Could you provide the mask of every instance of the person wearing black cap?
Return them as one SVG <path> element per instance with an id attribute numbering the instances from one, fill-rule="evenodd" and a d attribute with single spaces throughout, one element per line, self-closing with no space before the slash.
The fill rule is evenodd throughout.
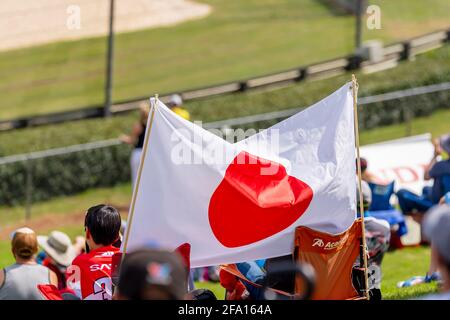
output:
<path id="1" fill-rule="evenodd" d="M 127 253 L 120 267 L 118 283 L 113 296 L 113 300 L 183 300 L 187 292 L 187 273 L 181 259 L 177 253 L 166 251 L 151 249 L 141 249 L 130 253 Z"/>

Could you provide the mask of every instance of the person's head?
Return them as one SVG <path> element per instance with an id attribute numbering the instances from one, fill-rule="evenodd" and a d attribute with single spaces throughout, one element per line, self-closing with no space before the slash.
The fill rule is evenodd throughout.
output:
<path id="1" fill-rule="evenodd" d="M 177 253 L 145 248 L 129 253 L 127 253 L 120 267 L 118 284 L 115 292 L 114 299 L 121 300 L 182 300 L 187 292 L 187 274 L 185 268 L 181 259 Z"/>
<path id="2" fill-rule="evenodd" d="M 68 267 L 76 256 L 77 254 L 75 249 L 68 235 L 60 231 L 52 231 L 49 236 L 39 236 L 37 237 L 39 245 L 43 248 L 45 252 L 55 265 L 63 267 Z"/>
<path id="3" fill-rule="evenodd" d="M 148 103 L 147 102 L 143 102 L 139 105 L 140 117 L 140 122 L 145 125 L 147 122 L 147 121 L 149 114 L 150 108 Z"/>
<path id="4" fill-rule="evenodd" d="M 172 94 L 170 98 L 167 104 L 167 105 L 169 108 L 180 107 L 182 104 L 183 103 L 182 98 L 179 94 Z"/>
<path id="5" fill-rule="evenodd" d="M 423 226 L 423 231 L 426 238 L 431 241 L 431 245 L 435 248 L 437 252 L 438 268 L 443 275 L 444 285 L 444 290 L 450 290 L 450 205 L 446 204 L 434 207 L 425 215 Z"/>
<path id="6" fill-rule="evenodd" d="M 360 158 L 361 172 L 362 173 L 363 173 L 367 170 L 368 164 L 366 159 L 364 158 Z"/>
<path id="7" fill-rule="evenodd" d="M 108 205 L 101 204 L 92 207 L 88 209 L 85 218 L 85 223 L 84 223 L 86 234 L 86 241 L 90 249 L 111 245 L 119 239 L 119 235 L 121 224 L 121 219 L 119 211 L 113 207 Z"/>
<path id="8" fill-rule="evenodd" d="M 12 236 L 11 244 L 11 248 L 13 256 L 15 257 L 16 261 L 27 261 L 32 260 L 38 251 L 38 244 L 37 237 L 34 231 L 29 228 L 25 227 L 24 228 L 20 228 L 15 231 Z"/>

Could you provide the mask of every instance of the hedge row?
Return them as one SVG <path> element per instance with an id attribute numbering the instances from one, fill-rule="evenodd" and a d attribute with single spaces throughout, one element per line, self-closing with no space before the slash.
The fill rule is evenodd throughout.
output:
<path id="1" fill-rule="evenodd" d="M 128 145 L 119 145 L 95 150 L 90 150 L 42 159 L 30 160 L 28 164 L 32 173 L 32 201 L 42 201 L 57 196 L 74 194 L 91 188 L 102 187 L 107 187 L 130 180 L 129 157 L 131 151 Z M 392 101 L 361 106 L 359 111 L 361 128 L 367 129 L 385 125 L 404 122 L 409 118 L 419 117 L 428 115 L 438 108 L 450 108 L 450 91 L 429 94 Z M 0 166 L 0 205 L 14 205 L 24 203 L 26 199 L 27 181 L 27 163 L 19 162 Z M 253 124 L 246 126 L 258 129 L 264 129 L 280 120 L 273 120 Z"/>
<path id="2" fill-rule="evenodd" d="M 359 106 L 359 118 L 361 127 L 365 129 L 370 129 L 382 126 L 405 122 L 413 118 L 427 116 L 431 114 L 438 109 L 448 109 L 450 106 L 450 90 L 438 92 L 388 101 L 385 102 L 373 103 L 369 105 Z"/>
<path id="3" fill-rule="evenodd" d="M 22 204 L 26 201 L 27 181 L 27 165 L 32 174 L 31 193 L 31 201 L 40 201 L 49 199 L 56 196 L 71 195 L 92 188 L 113 186 L 130 180 L 129 157 L 131 148 L 126 145 L 119 145 L 98 149 L 79 152 L 42 159 L 36 159 L 23 162 L 12 163 L 0 166 L 0 204 L 5 205 L 13 205 Z"/>
<path id="4" fill-rule="evenodd" d="M 237 94 L 230 94 L 190 101 L 185 106 L 190 112 L 193 119 L 207 122 L 239 117 L 310 105 L 324 98 L 350 80 L 351 75 L 347 73 L 335 77 L 318 81 L 309 81 L 301 82 L 281 88 L 268 90 L 252 90 Z M 107 119 L 91 119 L 5 132 L 0 132 L 0 156 L 5 156 L 55 148 L 101 140 L 116 138 L 121 134 L 129 132 L 133 123 L 139 118 L 137 113 L 112 117 Z M 359 98 L 383 93 L 450 81 L 450 44 L 440 48 L 418 56 L 414 61 L 404 61 L 394 68 L 370 74 L 355 72 L 359 82 Z M 372 116 L 367 121 L 368 127 L 374 127 L 377 123 L 382 124 L 396 123 L 398 115 L 385 115 L 381 114 Z M 431 97 L 431 101 L 424 101 L 423 106 L 429 106 L 433 108 L 441 102 Z M 413 105 L 415 99 L 411 98 L 406 102 Z M 395 101 L 391 103 L 396 106 L 399 101 Z M 421 97 L 420 103 L 426 98 Z M 374 105 L 366 108 L 373 109 Z"/>
<path id="5" fill-rule="evenodd" d="M 390 101 L 373 103 L 366 105 L 360 105 L 358 109 L 359 121 L 359 125 L 361 129 L 372 129 L 378 127 L 406 122 L 415 118 L 431 115 L 436 109 L 446 109 L 450 108 L 450 90 L 445 91 L 404 98 Z M 251 128 L 262 129 L 269 127 L 281 120 L 275 119 L 251 124 L 244 125 L 245 129 Z"/>

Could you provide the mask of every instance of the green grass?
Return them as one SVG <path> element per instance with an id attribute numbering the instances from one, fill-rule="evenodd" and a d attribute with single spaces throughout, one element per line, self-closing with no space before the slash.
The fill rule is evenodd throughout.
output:
<path id="1" fill-rule="evenodd" d="M 424 276 L 428 270 L 430 261 L 430 249 L 427 247 L 418 247 L 416 248 L 407 248 L 393 252 L 387 253 L 382 264 L 383 279 L 382 280 L 382 291 L 384 299 L 397 299 L 414 298 L 429 293 L 435 292 L 437 289 L 436 283 L 419 285 L 408 288 L 397 288 L 396 286 L 397 282 L 406 280 L 413 276 Z"/>
<path id="2" fill-rule="evenodd" d="M 431 133 L 434 138 L 450 132 L 449 121 L 450 123 L 450 110 L 439 110 L 427 117 L 421 117 L 413 120 L 410 125 L 410 135 L 416 135 L 426 133 Z M 368 144 L 405 137 L 409 131 L 408 124 L 395 124 L 397 125 L 385 126 L 369 130 L 362 131 L 360 134 L 360 138 L 361 144 Z"/>
<path id="3" fill-rule="evenodd" d="M 64 219 L 64 214 L 71 213 L 84 213 L 91 205 L 102 203 L 109 203 L 118 206 L 128 206 L 130 201 L 132 192 L 130 184 L 124 184 L 113 187 L 107 188 L 91 189 L 76 195 L 70 196 L 58 197 L 51 200 L 32 204 L 31 219 L 38 219 L 42 216 L 51 214 L 56 219 Z M 0 206 L 1 227 L 12 224 L 23 223 L 25 222 L 26 207 L 22 206 L 8 207 Z M 122 215 L 126 215 L 126 212 L 121 212 Z"/>
<path id="4" fill-rule="evenodd" d="M 114 101 L 158 93 L 169 92 L 251 77 L 331 58 L 353 52 L 354 16 L 336 15 L 320 1 L 310 0 L 252 0 L 240 1 L 218 0 L 202 0 L 213 7 L 212 14 L 206 18 L 181 24 L 177 26 L 145 30 L 117 35 L 114 69 Z M 0 94 L 2 98 L 0 106 L 0 119 L 72 109 L 103 102 L 106 37 L 97 38 L 62 42 L 0 53 Z M 364 39 L 380 39 L 387 43 L 401 40 L 449 26 L 448 15 L 450 4 L 447 0 L 371 0 L 382 9 L 382 30 L 364 30 Z"/>
<path id="5" fill-rule="evenodd" d="M 193 119 L 206 122 L 242 116 L 310 105 L 327 96 L 350 79 L 350 73 L 319 81 L 309 81 L 292 85 L 274 90 L 259 90 L 236 94 L 232 94 L 206 99 L 188 102 L 185 106 L 192 114 Z M 85 120 L 0 133 L 0 156 L 22 153 L 94 141 L 103 139 L 116 138 L 120 134 L 129 131 L 133 123 L 137 118 L 137 114 L 133 113 L 106 119 L 97 119 Z M 359 96 L 366 96 L 396 90 L 446 81 L 450 81 L 450 45 L 419 56 L 412 62 L 403 62 L 396 68 L 373 74 L 367 74 L 357 73 L 360 89 Z M 445 125 L 445 120 L 437 118 L 434 120 L 443 122 L 439 128 Z M 430 131 L 434 130 L 434 126 L 428 126 Z M 398 130 L 393 126 L 391 130 Z M 430 123 L 424 120 L 426 125 Z M 386 137 L 391 134 L 387 132 Z"/>
<path id="6" fill-rule="evenodd" d="M 211 291 L 214 293 L 218 300 L 224 300 L 225 296 L 225 290 L 219 283 L 205 282 L 195 282 L 195 288 L 200 289 L 200 288 L 212 290 Z"/>

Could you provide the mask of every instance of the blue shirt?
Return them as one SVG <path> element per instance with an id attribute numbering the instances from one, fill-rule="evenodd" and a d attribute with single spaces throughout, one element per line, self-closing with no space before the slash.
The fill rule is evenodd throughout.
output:
<path id="1" fill-rule="evenodd" d="M 431 193 L 431 201 L 435 204 L 439 202 L 440 198 L 444 195 L 445 191 L 442 184 L 442 180 L 443 176 L 448 175 L 450 176 L 450 159 L 438 162 L 430 169 L 429 174 L 434 180 L 434 181 Z"/>

